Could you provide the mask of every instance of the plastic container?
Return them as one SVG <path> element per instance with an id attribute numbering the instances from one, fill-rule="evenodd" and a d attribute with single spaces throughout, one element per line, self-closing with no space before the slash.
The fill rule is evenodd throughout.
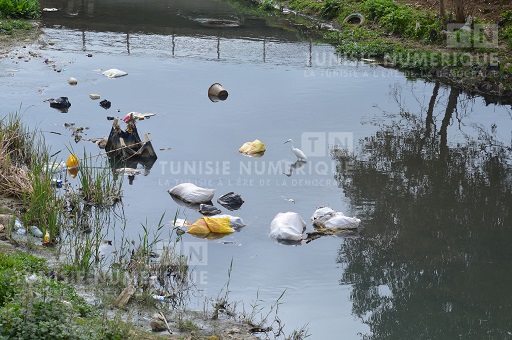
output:
<path id="1" fill-rule="evenodd" d="M 51 184 L 57 188 L 61 188 L 62 186 L 63 181 L 60 179 L 52 178 L 51 183 Z"/>
<path id="2" fill-rule="evenodd" d="M 43 239 L 43 244 L 47 244 L 50 243 L 50 236 L 48 231 L 47 229 Z"/>
<path id="3" fill-rule="evenodd" d="M 211 101 L 214 102 L 222 101 L 226 100 L 228 96 L 228 92 L 224 89 L 220 83 L 213 83 L 208 90 L 208 96 Z"/>

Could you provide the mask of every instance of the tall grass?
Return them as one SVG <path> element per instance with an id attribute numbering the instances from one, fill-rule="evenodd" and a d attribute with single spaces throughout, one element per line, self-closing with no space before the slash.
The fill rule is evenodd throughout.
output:
<path id="1" fill-rule="evenodd" d="M 120 200 L 122 177 L 116 179 L 107 161 L 103 159 L 100 161 L 85 154 L 79 164 L 78 175 L 80 188 L 57 191 L 52 180 L 59 165 L 49 156 L 50 152 L 45 143 L 43 136 L 35 130 L 31 131 L 23 124 L 19 114 L 9 114 L 0 120 L 0 194 L 14 198 L 22 202 L 25 207 L 20 215 L 24 226 L 36 225 L 44 233 L 48 231 L 51 241 L 58 241 L 64 225 L 76 226 L 86 224 L 94 224 L 99 217 L 92 215 L 87 216 L 83 212 L 92 207 L 101 209 L 110 207 Z M 81 212 L 78 216 L 65 210 L 69 205 L 77 209 Z"/>
<path id="2" fill-rule="evenodd" d="M 52 170 L 47 166 L 51 163 L 48 155 L 48 151 L 43 144 L 39 144 L 38 149 L 34 150 L 35 151 L 30 162 L 29 176 L 33 190 L 24 196 L 24 202 L 27 209 L 23 216 L 23 221 L 25 225 L 35 225 L 39 227 L 44 234 L 48 231 L 51 240 L 56 240 L 60 234 L 64 212 L 64 200 L 57 195 L 55 188 L 52 184 Z"/>
<path id="3" fill-rule="evenodd" d="M 4 195 L 12 197 L 23 202 L 25 207 L 25 211 L 22 216 L 23 221 L 25 225 L 36 225 L 45 233 L 47 229 L 51 237 L 55 238 L 59 232 L 58 228 L 61 209 L 60 202 L 55 196 L 55 190 L 51 183 L 51 178 L 45 169 L 49 159 L 49 152 L 41 135 L 31 131 L 22 123 L 21 118 L 18 114 L 9 114 L 0 120 L 0 192 Z"/>
<path id="4" fill-rule="evenodd" d="M 116 177 L 105 159 L 90 156 L 84 151 L 82 159 L 80 159 L 78 167 L 78 178 L 81 186 L 80 190 L 80 194 L 85 203 L 92 206 L 101 207 L 108 207 L 120 201 L 121 197 L 122 176 Z"/>

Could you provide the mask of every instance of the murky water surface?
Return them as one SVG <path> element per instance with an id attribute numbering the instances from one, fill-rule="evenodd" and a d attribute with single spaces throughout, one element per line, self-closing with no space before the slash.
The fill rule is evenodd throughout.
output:
<path id="1" fill-rule="evenodd" d="M 227 281 L 229 263 L 233 260 L 230 288 L 232 300 L 244 300 L 247 307 L 258 295 L 268 307 L 286 290 L 278 313 L 288 332 L 307 323 L 313 339 L 384 339 L 511 338 L 510 260 L 512 239 L 510 153 L 512 116 L 510 107 L 497 106 L 434 83 L 408 80 L 399 71 L 337 59 L 331 46 L 309 42 L 302 30 L 282 19 L 259 15 L 234 2 L 224 1 L 42 1 L 42 6 L 60 8 L 58 13 L 43 13 L 44 39 L 49 44 L 36 52 L 40 57 L 0 59 L 0 100 L 4 112 L 20 110 L 29 123 L 42 129 L 55 152 L 71 147 L 78 152 L 101 153 L 97 146 L 85 140 L 75 144 L 63 123 L 70 122 L 86 128 L 84 138 L 106 137 L 111 129 L 107 116 L 124 117 L 129 111 L 152 112 L 157 116 L 137 123 L 140 133 L 149 133 L 159 157 L 147 176 L 137 176 L 131 185 L 125 182 L 123 199 L 129 233 L 136 240 L 143 224 L 155 227 L 163 212 L 168 222 L 180 208 L 180 215 L 193 222 L 200 214 L 175 204 L 166 191 L 179 183 L 190 182 L 216 190 L 215 198 L 234 190 L 246 201 L 236 213 L 248 226 L 222 239 L 205 241 L 185 234 L 186 246 L 208 257 L 196 267 L 196 285 L 208 297 L 215 297 Z M 354 238 L 325 237 L 301 246 L 285 246 L 268 239 L 269 224 L 278 212 L 296 211 L 308 222 L 316 207 L 325 206 L 362 219 L 360 235 Z M 258 138 L 266 144 L 267 151 L 262 158 L 247 158 L 237 152 L 242 143 Z M 290 139 L 308 155 L 309 163 L 290 174 L 290 165 L 297 160 L 285 140 Z M 207 96 L 208 87 L 218 81 L 230 92 L 227 101 L 212 103 Z M 72 105 L 66 114 L 50 108 L 45 99 L 67 95 Z M 332 145 L 355 149 L 356 158 L 330 157 Z M 114 67 L 128 72 L 126 77 L 108 80 L 100 72 Z M 89 98 L 91 92 L 113 102 L 108 111 Z M 68 77 L 78 78 L 78 86 L 67 85 Z"/>

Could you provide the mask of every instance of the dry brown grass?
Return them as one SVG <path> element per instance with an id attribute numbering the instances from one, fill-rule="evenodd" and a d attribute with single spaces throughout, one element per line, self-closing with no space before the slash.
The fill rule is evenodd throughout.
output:
<path id="1" fill-rule="evenodd" d="M 10 115 L 0 120 L 0 193 L 4 196 L 14 197 L 21 199 L 25 196 L 33 192 L 32 183 L 29 176 L 28 171 L 31 159 L 31 151 L 33 147 L 33 135 L 29 134 L 21 123 L 18 116 L 14 115 Z"/>

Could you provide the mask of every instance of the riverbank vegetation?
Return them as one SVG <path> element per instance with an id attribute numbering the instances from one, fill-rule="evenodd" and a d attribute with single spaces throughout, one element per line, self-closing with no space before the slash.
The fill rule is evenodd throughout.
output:
<path id="1" fill-rule="evenodd" d="M 40 12 L 40 5 L 38 0 L 0 0 L 0 35 L 12 35 L 17 30 L 30 30 L 34 26 L 25 20 L 35 19 L 39 18 Z"/>
<path id="2" fill-rule="evenodd" d="M 339 0 L 326 0 L 322 1 L 308 0 L 258 0 L 260 9 L 269 10 L 277 10 L 285 8 L 328 21 L 338 29 L 325 31 L 324 38 L 330 43 L 336 46 L 337 52 L 345 58 L 359 60 L 363 59 L 372 60 L 381 65 L 405 70 L 408 76 L 438 79 L 459 87 L 471 93 L 494 96 L 496 101 L 512 97 L 512 8 L 504 3 L 487 8 L 489 4 L 479 1 L 463 2 L 457 1 L 442 1 L 433 8 L 428 1 L 360 0 L 343 1 Z"/>
<path id="3" fill-rule="evenodd" d="M 40 11 L 40 5 L 38 0 L 0 0 L 0 18 L 13 19 L 35 19 L 39 17 Z"/>
<path id="4" fill-rule="evenodd" d="M 123 339 L 158 339 L 162 337 L 138 330 L 131 324 L 123 321 L 118 317 L 108 316 L 105 310 L 91 305 L 78 295 L 72 286 L 53 278 L 49 267 L 46 261 L 38 257 L 21 252 L 7 252 L 3 247 L 0 257 L 0 335 L 4 338 L 29 339 Z"/>
<path id="5" fill-rule="evenodd" d="M 35 41 L 39 35 L 39 30 L 36 21 L 40 16 L 40 5 L 38 0 L 0 0 L 0 58 L 6 55 L 15 46 Z"/>

